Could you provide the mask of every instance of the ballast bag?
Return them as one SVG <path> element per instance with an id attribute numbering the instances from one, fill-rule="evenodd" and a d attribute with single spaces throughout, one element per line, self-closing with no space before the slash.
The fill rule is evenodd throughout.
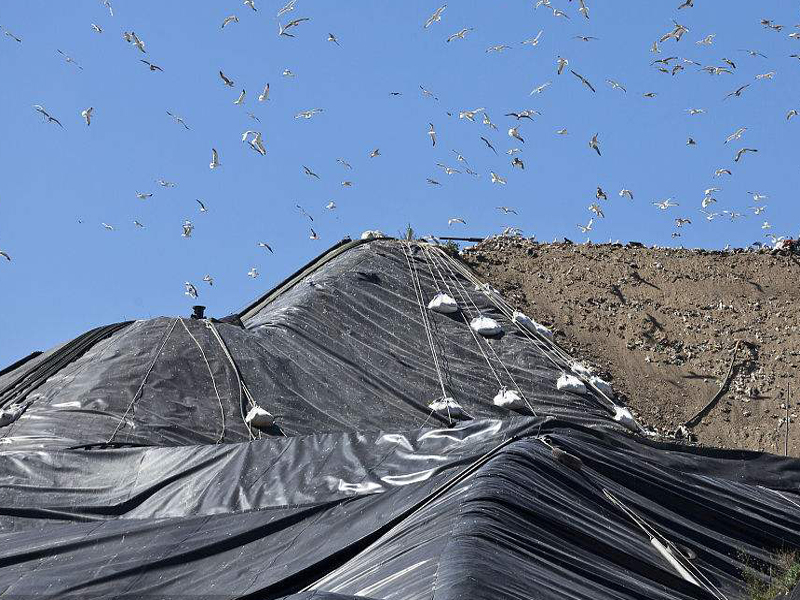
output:
<path id="1" fill-rule="evenodd" d="M 515 311 L 513 314 L 513 321 L 533 333 L 538 333 L 538 334 L 551 339 L 554 335 L 550 329 L 532 319 L 520 311 Z"/>
<path id="2" fill-rule="evenodd" d="M 597 376 L 591 376 L 589 379 L 589 383 L 611 399 L 614 395 L 613 389 L 610 383 Z"/>
<path id="3" fill-rule="evenodd" d="M 468 416 L 461 406 L 451 397 L 444 397 L 430 403 L 428 406 L 431 410 L 443 416 L 452 418 L 453 419 L 465 419 L 469 418 Z"/>
<path id="4" fill-rule="evenodd" d="M 633 432 L 639 432 L 639 427 L 630 411 L 628 407 L 614 406 L 615 411 L 614 420 Z"/>
<path id="5" fill-rule="evenodd" d="M 497 321 L 489 317 L 479 316 L 472 319 L 470 326 L 473 330 L 482 335 L 487 336 L 491 336 L 499 334 L 503 329 Z"/>
<path id="6" fill-rule="evenodd" d="M 428 307 L 432 311 L 444 314 L 450 314 L 458 311 L 458 304 L 452 297 L 447 294 L 439 292 L 435 295 L 433 299 L 429 302 Z"/>
<path id="7" fill-rule="evenodd" d="M 557 390 L 569 391 L 577 393 L 586 393 L 586 386 L 582 381 L 573 375 L 563 373 L 557 381 Z"/>
<path id="8" fill-rule="evenodd" d="M 368 239 L 385 238 L 385 234 L 379 230 L 365 230 L 361 235 L 361 239 L 364 240 Z"/>
<path id="9" fill-rule="evenodd" d="M 578 362 L 573 362 L 570 366 L 571 370 L 576 374 L 587 378 L 592 376 L 592 372 L 590 368 Z"/>
<path id="10" fill-rule="evenodd" d="M 493 400 L 494 405 L 513 410 L 515 410 L 526 407 L 520 393 L 515 390 L 509 390 L 505 388 L 501 388 L 500 390 Z"/>
<path id="11" fill-rule="evenodd" d="M 274 416 L 264 409 L 256 405 L 248 412 L 245 418 L 246 423 L 254 427 L 261 429 L 269 428 L 273 426 L 275 422 Z"/>

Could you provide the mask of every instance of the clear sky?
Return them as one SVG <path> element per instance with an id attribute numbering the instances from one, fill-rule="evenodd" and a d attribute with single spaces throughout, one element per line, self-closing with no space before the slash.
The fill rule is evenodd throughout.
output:
<path id="1" fill-rule="evenodd" d="M 588 0 L 590 20 L 578 13 L 578 1 L 551 0 L 569 19 L 531 1 L 450 1 L 439 22 L 422 27 L 439 2 L 368 0 L 297 0 L 295 9 L 276 19 L 283 2 L 256 0 L 257 13 L 239 2 L 113 1 L 113 18 L 100 0 L 5 0 L 0 8 L 0 26 L 23 41 L 0 34 L 0 106 L 3 123 L 0 147 L 0 248 L 14 260 L 0 260 L 0 366 L 101 324 L 167 314 L 189 314 L 191 304 L 202 303 L 218 318 L 237 310 L 342 237 L 375 227 L 395 236 L 410 222 L 418 234 L 483 236 L 517 225 L 527 237 L 585 239 L 576 224 L 587 224 L 597 185 L 609 194 L 589 236 L 593 242 L 637 240 L 649 244 L 718 248 L 764 240 L 764 220 L 775 234 L 796 236 L 800 230 L 798 149 L 800 117 L 786 121 L 787 112 L 800 104 L 800 41 L 790 37 L 800 23 L 797 3 L 695 0 L 696 7 L 677 10 L 680 0 Z M 698 210 L 706 187 L 722 187 L 709 210 L 745 213 L 733 222 L 724 214 L 709 223 Z M 519 121 L 523 144 L 506 135 L 515 121 L 504 113 L 534 108 L 542 115 Z M 650 53 L 652 42 L 673 29 L 673 18 L 690 30 L 679 40 L 660 43 L 661 54 Z M 267 154 L 261 157 L 240 139 L 244 130 L 261 130 Z M 459 112 L 483 107 L 498 130 L 459 118 Z M 732 73 L 709 74 L 683 59 L 724 67 L 723 57 L 736 63 Z M 684 71 L 662 74 L 650 61 L 676 56 Z M 289 30 L 295 37 L 278 37 L 278 25 L 303 16 L 311 19 Z M 507 150 L 518 146 L 526 169 L 513 168 Z M 122 38 L 131 30 L 145 43 L 146 55 Z M 749 190 L 770 196 L 758 216 Z M 65 127 L 45 122 L 34 106 L 40 104 Z M 651 204 L 670 197 L 680 205 L 663 211 Z M 461 153 L 479 177 L 466 174 L 453 149 Z M 184 295 L 185 280 L 201 292 L 198 301 Z M 599 133 L 601 157 L 587 146 L 592 134 Z M 293 118 L 298 111 L 322 108 L 311 120 Z M 219 151 L 221 167 L 209 170 L 212 146 Z M 185 218 L 196 226 L 190 238 L 180 236 Z M 185 118 L 189 131 L 169 119 L 166 110 Z M 584 75 L 598 91 L 585 88 L 569 69 Z M 266 82 L 272 84 L 268 102 L 256 101 Z M 464 39 L 444 41 L 462 28 L 473 28 Z M 763 27 L 761 18 L 786 26 L 781 32 Z M 570 61 L 561 76 L 556 73 L 558 55 Z M 748 128 L 741 139 L 723 143 L 739 127 Z M 507 179 L 507 185 L 491 184 L 490 170 Z M 446 175 L 436 162 L 460 169 L 462 174 Z M 236 84 L 227 88 L 217 73 L 221 68 Z M 747 84 L 742 96 L 723 99 L 728 92 Z M 435 125 L 438 143 L 432 147 L 427 124 Z M 538 46 L 520 44 L 543 30 Z M 737 149 L 757 148 L 734 164 Z M 160 65 L 164 72 L 151 72 L 140 58 Z M 690 218 L 693 224 L 675 229 L 676 217 Z M 617 195 L 623 187 L 634 191 L 634 201 Z M 79 113 L 94 108 L 90 127 Z M 170 189 L 157 185 L 159 177 L 178 184 Z M 512 206 L 519 215 L 501 213 L 496 206 Z M 612 88 L 605 79 L 616 79 L 628 92 Z M 750 56 L 739 49 L 756 49 L 768 58 Z M 529 92 L 549 80 L 552 84 L 538 95 Z M 719 168 L 730 168 L 732 176 L 713 177 Z M 243 88 L 247 93 L 244 105 L 233 105 Z M 319 175 L 318 180 L 303 173 L 303 164 Z M 505 44 L 511 48 L 487 53 L 488 47 Z M 209 211 L 201 214 L 195 199 L 202 199 Z M 65 62 L 58 48 L 83 67 Z M 228 14 L 240 20 L 220 28 Z M 207 273 L 215 279 L 212 288 L 201 280 Z M 483 135 L 496 147 L 496 156 L 481 139 Z M 696 44 L 713 33 L 712 45 Z M 423 97 L 421 84 L 438 98 Z M 274 255 L 256 245 L 269 242 Z M 447 225 L 456 216 L 468 224 Z M 320 239 L 308 239 L 312 225 Z"/>

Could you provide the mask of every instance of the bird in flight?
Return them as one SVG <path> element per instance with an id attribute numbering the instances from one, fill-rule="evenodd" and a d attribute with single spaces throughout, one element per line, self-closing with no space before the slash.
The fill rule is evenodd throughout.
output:
<path id="1" fill-rule="evenodd" d="M 316 114 L 323 112 L 323 109 L 319 108 L 313 108 L 315 109 L 305 110 L 300 112 L 296 114 L 294 118 L 297 119 L 301 118 L 308 119 L 312 118 Z"/>
<path id="2" fill-rule="evenodd" d="M 685 8 L 692 8 L 694 5 L 694 0 L 685 0 L 685 2 L 684 2 L 677 7 L 679 10 Z"/>
<path id="3" fill-rule="evenodd" d="M 334 201 L 330 201 L 326 204 L 325 208 L 328 210 L 332 210 L 336 209 L 336 204 Z"/>
<path id="4" fill-rule="evenodd" d="M 716 34 L 709 34 L 704 38 L 696 42 L 697 45 L 709 45 L 713 44 L 713 39 L 715 38 Z"/>
<path id="5" fill-rule="evenodd" d="M 320 179 L 319 175 L 313 172 L 311 169 L 304 165 L 302 165 L 304 170 L 304 173 L 309 176 L 316 177 L 314 178 Z"/>
<path id="6" fill-rule="evenodd" d="M 447 5 L 445 4 L 435 10 L 435 11 L 428 19 L 424 24 L 424 28 L 430 27 L 433 23 L 441 21 L 442 14 L 447 7 Z"/>
<path id="7" fill-rule="evenodd" d="M 585 85 L 593 92 L 596 92 L 595 88 L 592 85 L 589 81 L 584 78 L 584 77 L 573 70 L 569 71 L 574 75 Z"/>
<path id="8" fill-rule="evenodd" d="M 510 207 L 503 206 L 499 206 L 495 208 L 505 214 L 509 214 L 509 213 L 517 215 L 518 214 L 516 210 Z"/>
<path id="9" fill-rule="evenodd" d="M 543 84 L 535 88 L 531 91 L 529 95 L 539 94 L 541 93 L 548 87 L 553 83 L 549 81 L 548 81 Z"/>
<path id="10" fill-rule="evenodd" d="M 381 155 L 379 148 L 376 148 L 370 152 L 369 157 L 372 158 L 377 157 Z"/>
<path id="11" fill-rule="evenodd" d="M 597 203 L 593 203 L 587 208 L 596 215 L 601 218 L 604 218 L 604 214 L 601 207 Z"/>
<path id="12" fill-rule="evenodd" d="M 602 200 L 606 200 L 608 199 L 606 194 L 599 185 L 596 190 L 596 197 L 599 201 L 601 198 Z"/>
<path id="13" fill-rule="evenodd" d="M 738 163 L 745 153 L 749 152 L 753 152 L 754 153 L 759 151 L 757 149 L 747 148 L 743 148 L 739 150 L 738 150 L 733 161 Z"/>
<path id="14" fill-rule="evenodd" d="M 136 192 L 136 197 L 141 200 L 146 200 L 154 195 L 152 193 L 148 193 Z"/>
<path id="15" fill-rule="evenodd" d="M 531 115 L 541 116 L 541 113 L 535 110 L 528 109 L 518 112 L 514 112 L 506 113 L 505 116 L 511 116 L 519 120 L 523 118 L 528 118 L 529 120 L 533 120 Z"/>
<path id="16" fill-rule="evenodd" d="M 577 35 L 572 39 L 578 39 L 582 41 L 587 42 L 594 40 L 598 40 L 599 38 L 588 36 Z"/>
<path id="17" fill-rule="evenodd" d="M 746 88 L 750 87 L 750 83 L 742 86 L 728 94 L 722 99 L 724 100 L 731 96 L 740 97 L 742 93 Z"/>
<path id="18" fill-rule="evenodd" d="M 23 40 L 6 29 L 2 28 L 5 35 L 10 38 L 19 43 Z"/>
<path id="19" fill-rule="evenodd" d="M 233 23 L 239 23 L 239 18 L 235 15 L 231 15 L 224 18 L 221 28 L 224 29 L 228 24 Z"/>
<path id="20" fill-rule="evenodd" d="M 162 71 L 163 73 L 163 69 L 159 66 L 152 63 L 146 60 L 142 59 L 140 59 L 140 61 L 148 66 L 150 71 Z"/>
<path id="21" fill-rule="evenodd" d="M 735 139 L 737 140 L 741 138 L 744 133 L 747 129 L 746 127 L 743 127 L 738 129 L 733 133 L 726 138 L 725 143 L 726 144 L 731 141 Z"/>
<path id="22" fill-rule="evenodd" d="M 668 198 L 660 202 L 652 202 L 653 205 L 657 207 L 661 210 L 666 210 L 671 207 L 679 206 L 679 204 L 671 201 L 671 198 Z"/>
<path id="23" fill-rule="evenodd" d="M 481 135 L 480 139 L 483 140 L 488 147 L 493 150 L 494 153 L 497 154 L 497 152 L 493 145 L 492 145 L 488 139 L 482 136 Z"/>
<path id="24" fill-rule="evenodd" d="M 183 125 L 184 128 L 188 130 L 190 129 L 188 125 L 185 122 L 183 118 L 174 114 L 169 111 L 166 111 L 166 114 L 172 118 L 177 124 Z"/>
<path id="25" fill-rule="evenodd" d="M 544 30 L 540 30 L 537 35 L 533 38 L 528 39 L 521 42 L 522 45 L 526 45 L 537 46 L 540 40 Z"/>
<path id="26" fill-rule="evenodd" d="M 290 0 L 287 4 L 280 9 L 277 14 L 276 17 L 280 17 L 284 14 L 293 10 L 297 0 Z"/>
<path id="27" fill-rule="evenodd" d="M 308 218 L 309 218 L 309 220 L 313 222 L 313 217 L 309 214 L 298 204 L 296 204 L 296 207 L 302 215 Z"/>
<path id="28" fill-rule="evenodd" d="M 236 105 L 240 105 L 244 104 L 246 96 L 246 91 L 243 89 L 238 98 L 233 103 Z"/>
<path id="29" fill-rule="evenodd" d="M 524 144 L 524 140 L 518 131 L 518 127 L 513 127 L 508 130 L 508 135 L 518 140 Z"/>
<path id="30" fill-rule="evenodd" d="M 104 222 L 101 223 L 101 224 L 106 230 L 110 231 L 114 231 L 114 227 L 111 225 Z"/>
<path id="31" fill-rule="evenodd" d="M 204 203 L 199 199 L 195 199 L 199 206 L 199 210 L 202 214 L 203 213 L 207 212 L 207 209 Z"/>
<path id="32" fill-rule="evenodd" d="M 625 87 L 620 84 L 616 81 L 611 79 L 606 79 L 606 81 L 612 88 L 613 89 L 620 89 L 624 92 L 626 92 L 627 91 Z"/>
<path id="33" fill-rule="evenodd" d="M 181 236 L 187 238 L 191 237 L 194 226 L 192 222 L 188 220 L 185 220 L 182 226 L 183 231 Z"/>
<path id="34" fill-rule="evenodd" d="M 274 252 L 270 245 L 264 242 L 259 242 L 258 241 L 257 246 L 265 249 L 269 251 L 270 253 L 274 254 Z"/>
<path id="35" fill-rule="evenodd" d="M 568 60 L 564 58 L 559 56 L 558 58 L 557 56 L 557 75 L 561 75 L 565 67 L 569 64 Z"/>
<path id="36" fill-rule="evenodd" d="M 473 110 L 468 110 L 460 111 L 459 115 L 459 119 L 463 119 L 465 118 L 473 122 L 476 114 L 482 112 L 485 108 L 477 108 Z"/>
<path id="37" fill-rule="evenodd" d="M 102 33 L 103 31 L 103 29 L 99 26 L 94 23 L 91 23 L 91 28 L 97 33 Z"/>
<path id="38" fill-rule="evenodd" d="M 12 260 L 9 254 L 6 252 L 2 250 L 0 250 L 0 255 L 8 261 L 10 262 Z"/>
<path id="39" fill-rule="evenodd" d="M 59 49 L 57 49 L 57 52 L 63 56 L 66 62 L 75 65 L 78 69 L 83 70 L 83 67 L 79 64 L 71 57 Z"/>
<path id="40" fill-rule="evenodd" d="M 599 147 L 598 134 L 596 133 L 591 139 L 588 143 L 589 148 L 595 150 L 600 157 L 601 155 L 600 149 Z"/>
<path id="41" fill-rule="evenodd" d="M 37 104 L 38 105 L 34 105 L 35 110 L 41 114 L 42 114 L 48 123 L 55 123 L 59 125 L 59 126 L 63 128 L 63 126 L 60 121 L 50 115 L 42 106 Z"/>
<path id="42" fill-rule="evenodd" d="M 433 93 L 422 86 L 420 84 L 420 88 L 423 96 L 430 97 L 437 101 L 440 100 Z"/>
<path id="43" fill-rule="evenodd" d="M 189 296 L 190 298 L 195 299 L 198 297 L 198 292 L 195 286 L 191 283 L 187 281 L 185 284 L 185 295 Z"/>
<path id="44" fill-rule="evenodd" d="M 511 163 L 512 167 L 514 167 L 521 168 L 523 171 L 525 168 L 524 163 L 520 158 L 515 156 L 512 160 Z"/>
<path id="45" fill-rule="evenodd" d="M 447 44 L 448 43 L 456 39 L 465 39 L 467 33 L 474 30 L 471 28 L 464 28 L 459 31 L 449 36 L 446 40 Z"/>
<path id="46" fill-rule="evenodd" d="M 429 129 L 428 134 L 430 137 L 432 142 L 432 146 L 435 147 L 436 143 L 436 132 L 433 124 L 429 122 Z"/>
<path id="47" fill-rule="evenodd" d="M 591 231 L 593 226 L 594 218 L 590 218 L 589 222 L 585 226 L 578 224 L 577 226 L 583 234 L 590 232 Z"/>
<path id="48" fill-rule="evenodd" d="M 202 280 L 207 283 L 208 283 L 209 286 L 213 286 L 213 278 L 208 274 L 206 274 L 203 278 Z"/>
<path id="49" fill-rule="evenodd" d="M 309 238 L 312 240 L 318 240 L 319 238 L 318 234 L 317 234 L 313 228 L 310 228 L 310 234 Z"/>
<path id="50" fill-rule="evenodd" d="M 212 148 L 212 159 L 209 165 L 210 169 L 214 169 L 220 166 L 219 158 L 217 150 L 214 148 Z"/>
<path id="51" fill-rule="evenodd" d="M 449 218 L 448 221 L 448 226 L 452 226 L 454 223 L 457 224 L 461 224 L 466 225 L 466 223 L 464 219 L 460 218 Z"/>
<path id="52" fill-rule="evenodd" d="M 675 221 L 676 227 L 683 227 L 683 225 L 692 223 L 691 219 L 687 218 L 676 218 Z"/>
<path id="53" fill-rule="evenodd" d="M 310 21 L 310 18 L 299 18 L 293 20 L 289 22 L 285 25 L 279 25 L 279 36 L 295 37 L 292 33 L 287 33 L 289 29 L 293 28 L 297 26 L 301 23 L 306 21 Z"/>
<path id="54" fill-rule="evenodd" d="M 133 222 L 136 228 L 145 228 L 145 226 L 140 222 L 138 220 L 134 220 Z"/>
<path id="55" fill-rule="evenodd" d="M 146 53 L 145 46 L 144 42 L 135 34 L 132 30 L 131 32 L 123 32 L 123 36 L 126 42 L 133 44 L 137 48 L 143 53 Z"/>
<path id="56" fill-rule="evenodd" d="M 793 109 L 789 110 L 786 116 L 787 121 L 794 117 L 798 115 L 798 110 L 796 109 Z"/>
<path id="57" fill-rule="evenodd" d="M 341 164 L 347 169 L 352 170 L 352 167 L 348 162 L 341 158 L 337 158 L 336 161 Z"/>
<path id="58" fill-rule="evenodd" d="M 448 166 L 442 163 L 437 163 L 435 164 L 444 170 L 444 172 L 448 175 L 459 174 L 462 172 L 454 168 Z"/>
<path id="59" fill-rule="evenodd" d="M 714 173 L 714 177 L 719 177 L 725 174 L 729 175 L 733 175 L 732 174 L 730 170 L 725 168 L 720 168 L 722 169 L 717 169 Z"/>
<path id="60" fill-rule="evenodd" d="M 227 77 L 222 70 L 219 70 L 219 75 L 225 85 L 230 87 L 234 87 L 234 81 Z"/>
<path id="61" fill-rule="evenodd" d="M 739 49 L 739 51 L 745 52 L 749 54 L 750 56 L 755 57 L 760 57 L 767 58 L 767 56 L 760 52 L 755 50 L 743 49 Z"/>
<path id="62" fill-rule="evenodd" d="M 244 0 L 243 4 L 246 6 L 250 7 L 254 12 L 257 12 L 257 8 L 256 8 L 254 0 Z"/>
<path id="63" fill-rule="evenodd" d="M 507 45 L 503 44 L 502 44 L 491 46 L 485 50 L 486 53 L 493 52 L 501 52 L 507 49 L 511 49 L 511 47 Z"/>
<path id="64" fill-rule="evenodd" d="M 491 173 L 490 171 L 491 181 L 493 183 L 501 184 L 505 185 L 507 182 L 505 178 L 504 178 L 492 171 Z"/>
<path id="65" fill-rule="evenodd" d="M 248 271 L 247 275 L 252 278 L 254 279 L 258 277 L 259 273 L 255 266 L 253 267 Z"/>
<path id="66" fill-rule="evenodd" d="M 633 193 L 631 190 L 622 188 L 624 189 L 620 190 L 619 195 L 620 197 L 624 197 L 627 196 L 630 200 L 634 200 Z"/>
<path id="67" fill-rule="evenodd" d="M 259 93 L 258 100 L 260 102 L 264 102 L 262 101 L 268 100 L 270 85 L 271 84 L 267 83 L 264 88 L 264 89 L 260 95 Z"/>
<path id="68" fill-rule="evenodd" d="M 81 112 L 81 115 L 84 119 L 88 127 L 91 123 L 92 114 L 93 110 L 93 107 L 89 107 Z"/>

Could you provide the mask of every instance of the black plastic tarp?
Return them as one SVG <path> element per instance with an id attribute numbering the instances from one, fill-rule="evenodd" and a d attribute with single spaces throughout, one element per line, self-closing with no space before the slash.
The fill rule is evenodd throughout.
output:
<path id="1" fill-rule="evenodd" d="M 1 597 L 150 598 L 444 599 L 615 598 L 747 598 L 745 574 L 766 580 L 779 552 L 800 549 L 800 461 L 767 454 L 697 448 L 649 441 L 616 423 L 602 397 L 556 390 L 555 381 L 566 367 L 555 345 L 548 349 L 514 327 L 487 295 L 420 245 L 384 240 L 339 246 L 239 314 L 226 322 L 166 317 L 101 328 L 28 361 L 0 376 L 2 407 L 25 406 L 25 411 L 0 431 L 0 586 Z M 475 340 L 461 314 L 423 316 L 415 288 L 427 299 L 447 285 L 460 302 L 464 316 L 489 315 L 504 325 L 502 336 Z M 431 411 L 427 404 L 441 395 L 440 371 L 446 390 L 472 418 L 454 419 Z M 500 384 L 522 391 L 530 407 L 514 412 L 491 404 Z M 252 400 L 276 416 L 275 428 L 251 431 L 242 419 Z M 695 583 L 654 547 L 651 536 L 661 544 Z"/>

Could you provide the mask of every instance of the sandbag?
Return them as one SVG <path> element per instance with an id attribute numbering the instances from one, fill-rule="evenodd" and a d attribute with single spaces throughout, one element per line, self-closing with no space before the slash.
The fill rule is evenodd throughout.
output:
<path id="1" fill-rule="evenodd" d="M 273 415 L 264 409 L 257 405 L 248 412 L 245 418 L 246 423 L 252 426 L 261 429 L 271 428 L 275 423 L 275 419 Z"/>
<path id="2" fill-rule="evenodd" d="M 614 406 L 615 413 L 614 420 L 633 432 L 637 432 L 641 429 L 635 420 L 629 408 L 620 406 Z"/>
<path id="3" fill-rule="evenodd" d="M 592 370 L 588 367 L 576 361 L 571 364 L 570 367 L 573 372 L 578 375 L 588 378 L 592 376 Z"/>
<path id="4" fill-rule="evenodd" d="M 452 297 L 445 293 L 439 292 L 434 297 L 428 304 L 428 308 L 433 311 L 444 314 L 450 314 L 458 311 L 458 304 Z"/>
<path id="5" fill-rule="evenodd" d="M 470 418 L 461 406 L 451 397 L 444 397 L 430 403 L 428 406 L 431 410 L 445 417 L 448 417 L 452 419 L 468 419 Z"/>
<path id="6" fill-rule="evenodd" d="M 513 316 L 513 321 L 526 329 L 532 333 L 541 335 L 550 339 L 553 335 L 552 331 L 545 326 L 537 322 L 520 311 L 514 311 Z"/>
<path id="7" fill-rule="evenodd" d="M 586 386 L 582 381 L 573 375 L 562 373 L 562 374 L 557 381 L 557 389 L 563 391 L 569 391 L 582 394 L 586 392 Z"/>
<path id="8" fill-rule="evenodd" d="M 472 319 L 470 326 L 473 330 L 482 335 L 487 336 L 491 336 L 496 335 L 502 332 L 502 328 L 497 321 L 489 317 L 479 316 Z"/>
<path id="9" fill-rule="evenodd" d="M 4 427 L 16 421 L 28 407 L 29 403 L 24 403 L 22 404 L 13 404 L 1 410 L 0 411 L 0 427 Z"/>
<path id="10" fill-rule="evenodd" d="M 497 406 L 506 408 L 512 410 L 517 410 L 527 407 L 519 392 L 515 390 L 509 390 L 503 386 L 493 400 L 493 404 Z"/>
<path id="11" fill-rule="evenodd" d="M 361 235 L 361 239 L 364 240 L 369 239 L 384 238 L 387 236 L 379 230 L 365 230 Z"/>
<path id="12" fill-rule="evenodd" d="M 594 375 L 589 378 L 589 383 L 610 398 L 613 398 L 614 392 L 611 384 L 599 377 Z"/>

